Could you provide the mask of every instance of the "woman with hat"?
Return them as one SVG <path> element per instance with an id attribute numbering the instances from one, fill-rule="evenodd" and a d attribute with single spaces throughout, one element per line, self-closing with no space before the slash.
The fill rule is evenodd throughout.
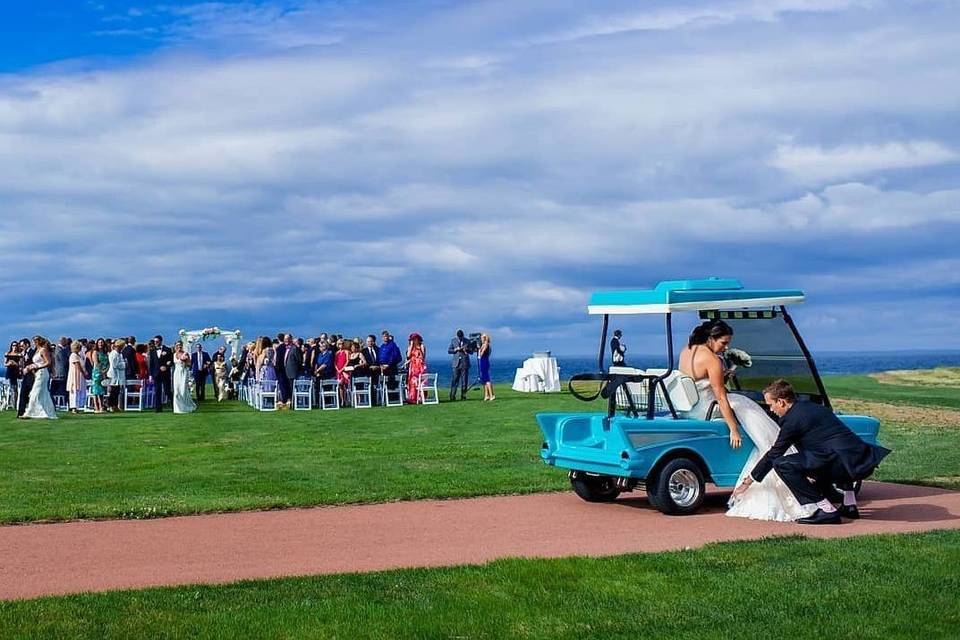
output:
<path id="1" fill-rule="evenodd" d="M 422 338 L 419 333 L 414 332 L 409 335 L 408 339 L 407 362 L 408 379 L 407 384 L 407 401 L 411 404 L 417 404 L 419 397 L 420 375 L 427 372 L 426 359 L 426 351 Z"/>

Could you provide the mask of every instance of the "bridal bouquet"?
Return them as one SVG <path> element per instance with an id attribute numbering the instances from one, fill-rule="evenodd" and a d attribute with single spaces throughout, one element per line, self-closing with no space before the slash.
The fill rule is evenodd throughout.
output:
<path id="1" fill-rule="evenodd" d="M 747 368 L 752 367 L 752 358 L 748 353 L 740 349 L 733 348 L 728 350 L 724 353 L 724 357 L 730 371 L 735 370 L 740 366 Z"/>

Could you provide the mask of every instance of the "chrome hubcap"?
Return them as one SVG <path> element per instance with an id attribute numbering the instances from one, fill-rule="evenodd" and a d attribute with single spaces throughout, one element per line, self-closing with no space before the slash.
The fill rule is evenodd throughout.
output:
<path id="1" fill-rule="evenodd" d="M 694 473 L 687 469 L 679 469 L 671 474 L 668 485 L 671 498 L 675 504 L 681 507 L 687 507 L 695 503 L 699 496 L 700 490 L 698 479 Z"/>

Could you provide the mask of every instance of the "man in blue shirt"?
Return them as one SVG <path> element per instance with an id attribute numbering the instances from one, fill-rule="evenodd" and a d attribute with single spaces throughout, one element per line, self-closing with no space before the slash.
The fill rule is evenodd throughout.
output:
<path id="1" fill-rule="evenodd" d="M 383 376 L 392 376 L 388 385 L 391 390 L 396 388 L 396 376 L 403 357 L 391 334 L 384 330 L 381 335 L 382 339 L 378 354 L 378 363 Z"/>

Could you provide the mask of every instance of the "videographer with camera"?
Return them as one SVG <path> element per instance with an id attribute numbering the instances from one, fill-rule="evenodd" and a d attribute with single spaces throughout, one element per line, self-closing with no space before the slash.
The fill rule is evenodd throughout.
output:
<path id="1" fill-rule="evenodd" d="M 465 338 L 463 330 L 458 330 L 455 337 L 451 342 L 447 352 L 453 356 L 452 366 L 453 373 L 449 397 L 451 401 L 456 400 L 456 392 L 458 385 L 460 388 L 460 399 L 465 401 L 469 384 L 470 354 L 476 352 L 478 347 L 477 340 L 472 335 L 470 339 Z"/>

